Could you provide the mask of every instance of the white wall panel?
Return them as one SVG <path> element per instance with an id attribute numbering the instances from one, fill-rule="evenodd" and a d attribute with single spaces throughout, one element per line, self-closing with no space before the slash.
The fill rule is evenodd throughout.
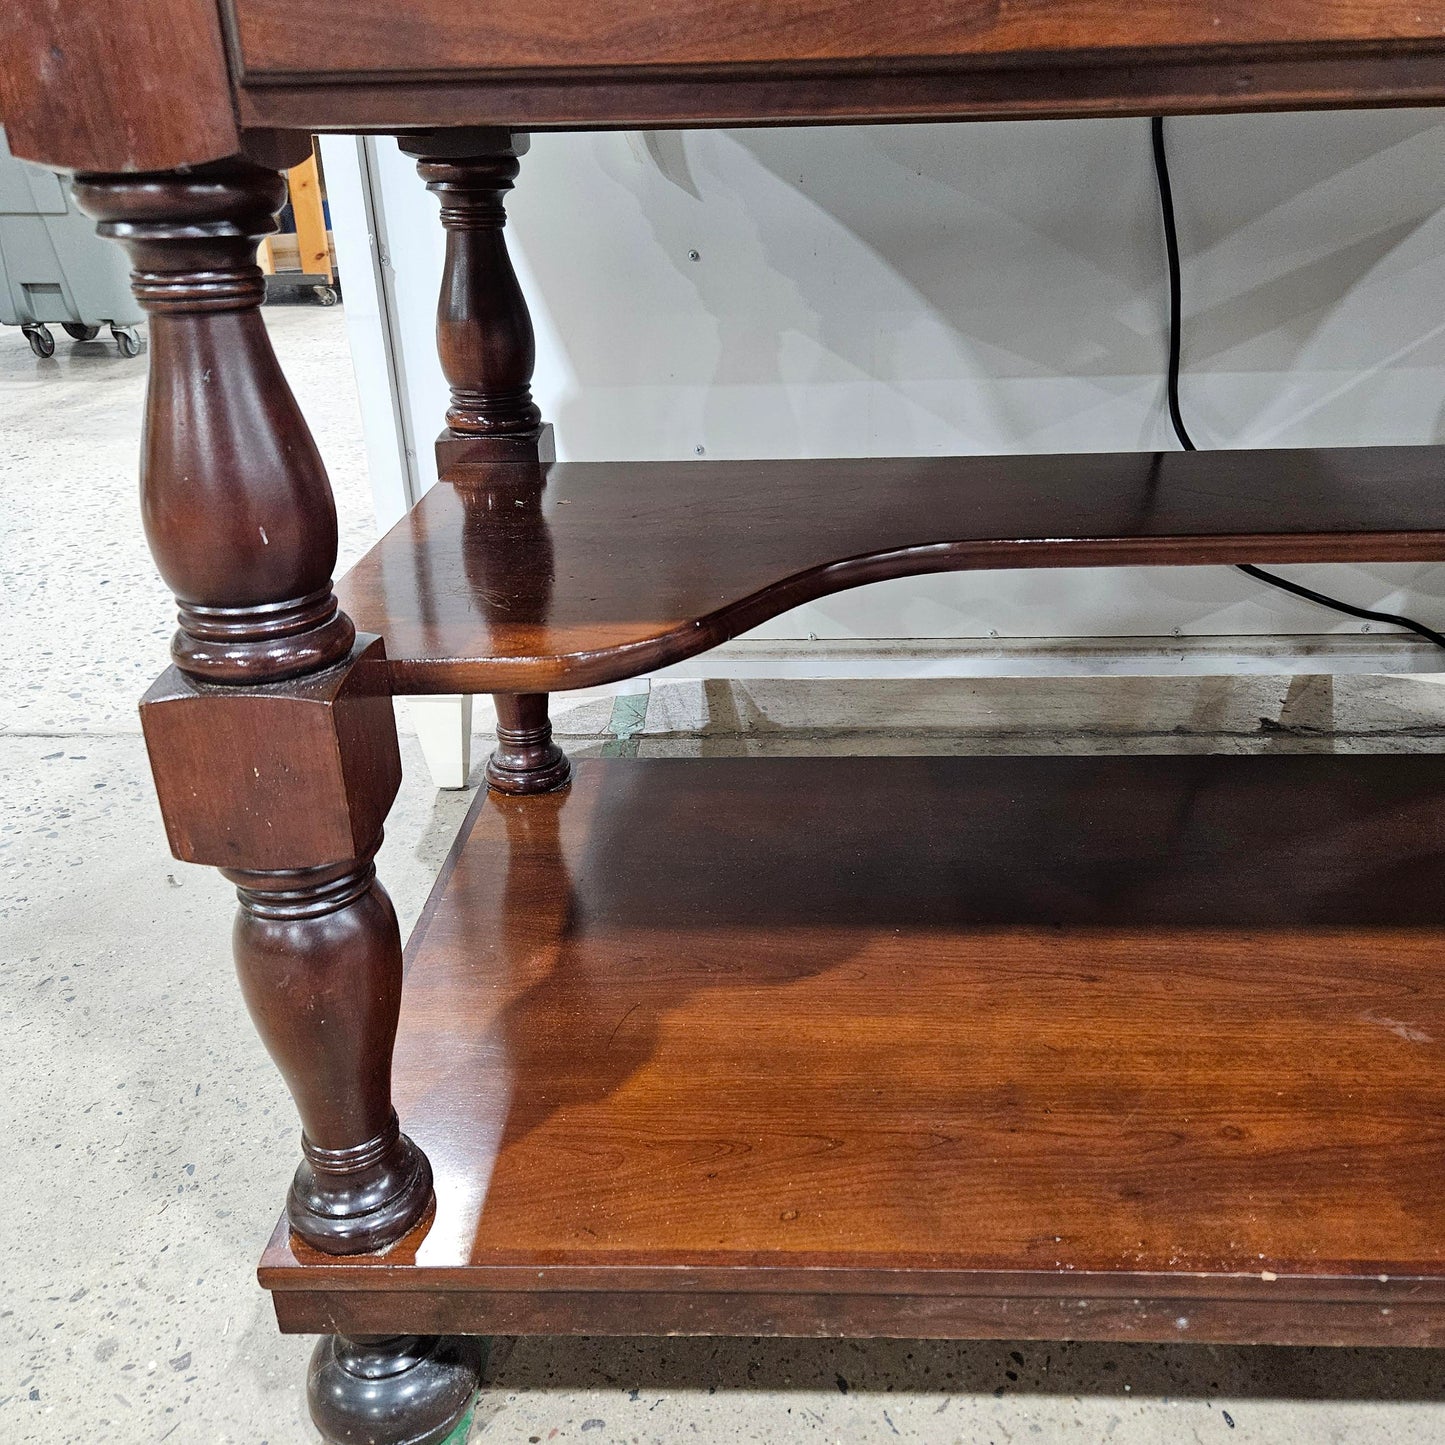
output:
<path id="1" fill-rule="evenodd" d="M 779 456 L 1112 450 L 1172 446 L 1162 408 L 1164 277 L 1146 120 L 536 137 L 510 204 L 512 250 L 538 326 L 538 400 L 558 429 L 560 455 L 575 459 Z M 1186 271 L 1185 411 L 1200 446 L 1406 443 L 1445 440 L 1445 117 L 1435 111 L 1184 119 L 1168 125 Z M 880 584 L 797 610 L 757 634 L 774 638 L 1217 635 L 1358 631 L 1361 625 L 1267 590 L 1227 568 L 960 574 Z M 433 200 L 389 140 L 376 143 L 414 434 L 425 445 L 439 427 L 446 394 L 432 350 L 431 319 L 443 245 Z M 1364 604 L 1445 617 L 1445 567 L 1293 568 L 1290 574 Z"/>

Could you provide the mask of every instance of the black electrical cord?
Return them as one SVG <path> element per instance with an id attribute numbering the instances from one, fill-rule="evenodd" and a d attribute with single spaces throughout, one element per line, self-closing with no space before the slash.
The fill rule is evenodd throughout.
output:
<path id="1" fill-rule="evenodd" d="M 1177 228 L 1162 117 L 1154 117 L 1151 122 L 1154 163 L 1165 238 L 1169 287 L 1169 350 L 1167 380 L 1167 403 L 1172 426 L 1181 447 L 1188 452 L 1197 450 L 1183 420 L 1180 402 L 1180 383 L 1182 332 L 1182 275 Z M 1445 635 L 1413 619 L 1364 608 L 1335 599 L 1249 564 L 1238 564 L 1238 569 L 1250 577 L 1314 603 L 1356 618 L 1400 626 L 1445 649 Z"/>

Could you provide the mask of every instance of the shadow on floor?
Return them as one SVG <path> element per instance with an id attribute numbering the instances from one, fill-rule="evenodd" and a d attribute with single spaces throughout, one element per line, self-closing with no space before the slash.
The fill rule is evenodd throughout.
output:
<path id="1" fill-rule="evenodd" d="M 1421 1349 L 1352 1349 L 1077 1343 L 864 1340 L 860 1341 L 692 1338 L 496 1338 L 486 1373 L 486 1387 L 510 1391 L 619 1389 L 644 1392 L 786 1391 L 949 1396 L 1022 1394 L 1325 1401 L 1445 1401 L 1445 1374 L 1438 1351 Z"/>

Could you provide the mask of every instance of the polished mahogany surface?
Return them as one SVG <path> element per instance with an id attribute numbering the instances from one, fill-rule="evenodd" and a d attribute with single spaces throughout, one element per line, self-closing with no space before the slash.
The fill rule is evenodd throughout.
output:
<path id="1" fill-rule="evenodd" d="M 1439 40 L 1443 12 L 1439 4 L 1386 0 L 1290 0 L 1205 6 L 1194 0 L 971 0 L 897 0 L 887 8 L 868 0 L 677 0 L 661 10 L 653 0 L 538 0 L 525 6 L 477 0 L 286 0 L 230 0 L 241 59 L 249 72 L 373 74 L 400 71 L 585 71 L 598 68 L 823 63 L 843 65 L 926 58 L 939 61 L 1014 55 L 1068 56 L 1101 51 L 1148 52 L 1206 48 L 1263 51 L 1319 46 L 1348 50 Z"/>
<path id="2" fill-rule="evenodd" d="M 86 171 L 144 171 L 228 157 L 241 148 L 221 23 L 216 0 L 111 0 L 105 4 L 7 2 L 0 6 L 0 116 L 12 154 L 64 168 Z"/>
<path id="3" fill-rule="evenodd" d="M 0 5 L 0 114 L 15 154 L 69 169 L 147 171 L 217 160 L 242 152 L 260 160 L 269 129 L 405 132 L 482 124 L 525 130 L 1167 114 L 1445 103 L 1445 2 L 1436 0 L 1244 0 L 1206 5 L 1193 0 L 896 0 L 670 0 L 535 0 L 527 6 L 470 0 L 114 0 L 109 4 Z"/>
<path id="4" fill-rule="evenodd" d="M 1439 498 L 1445 451 L 1413 447 L 902 459 L 554 464 L 549 468 L 457 466 L 338 585 L 342 607 L 362 630 L 384 634 L 393 685 L 399 692 L 535 692 L 586 686 L 641 673 L 704 651 L 802 602 L 881 578 L 966 568 L 1237 562 L 1420 561 L 1445 556 L 1445 508 Z"/>
<path id="5" fill-rule="evenodd" d="M 278 1232 L 261 1267 L 287 1329 L 972 1334 L 1445 1343 L 1445 1235 L 1441 1235 L 1445 912 L 1445 758 L 1292 757 L 946 758 L 582 762 L 571 791 L 533 799 L 479 798 L 412 942 L 395 1058 L 398 1108 L 436 1168 L 436 1211 L 389 1253 L 336 1261 Z"/>
<path id="6" fill-rule="evenodd" d="M 501 124 L 519 127 L 595 127 L 1168 112 L 1436 102 L 1445 97 L 1445 6 L 1437 0 L 1274 0 L 1207 6 L 1192 0 L 956 0 L 944 5 L 928 0 L 671 0 L 534 0 L 530 5 L 420 0 L 228 0 L 240 115 L 246 124 L 394 128 L 448 124 Z"/>
<path id="7" fill-rule="evenodd" d="M 1307 758 L 624 764 L 586 770 L 573 790 L 547 721 L 547 692 L 655 670 L 804 601 L 875 579 L 960 567 L 1440 558 L 1439 452 L 1416 451 L 555 467 L 531 394 L 531 327 L 502 242 L 503 203 L 527 129 L 1191 113 L 1445 102 L 1445 0 L 894 0 L 533 0 L 52 0 L 0 7 L 0 112 L 15 154 L 79 172 L 83 203 L 132 254 L 136 292 L 153 317 L 143 490 L 152 549 L 180 604 L 176 668 L 147 704 L 147 730 L 172 840 L 182 855 L 221 861 L 240 895 L 235 954 L 251 1015 L 297 1102 L 303 1154 L 264 1273 L 285 1328 L 325 1331 L 310 1372 L 311 1416 L 328 1441 L 407 1445 L 447 1438 L 476 1386 L 477 1349 L 446 1333 L 597 1330 L 1445 1343 L 1442 1176 L 1440 760 Z M 255 249 L 283 195 L 279 177 L 324 129 L 398 135 L 439 198 L 448 241 L 438 347 L 453 396 L 440 449 L 449 479 L 332 594 L 335 516 L 324 468 L 266 341 Z M 373 864 L 397 768 L 389 690 L 500 693 L 491 785 L 520 795 L 481 802 L 415 944 L 392 1088 L 403 962 L 396 920 Z"/>

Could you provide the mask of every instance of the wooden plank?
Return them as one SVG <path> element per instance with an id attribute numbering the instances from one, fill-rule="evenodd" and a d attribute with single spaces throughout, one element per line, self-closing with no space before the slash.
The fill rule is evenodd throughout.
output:
<path id="1" fill-rule="evenodd" d="M 436 1211 L 390 1253 L 340 1261 L 276 1233 L 261 1268 L 286 1329 L 956 1335 L 1438 1344 L 1445 1342 L 1444 1077 L 1445 997 L 1437 966 L 1445 934 L 1445 757 L 1233 757 L 828 759 L 582 762 L 571 791 L 530 799 L 479 798 L 412 941 L 396 1055 L 397 1106 L 437 1173 Z"/>
<path id="2" fill-rule="evenodd" d="M 213 0 L 109 0 L 104 4 L 39 4 L 22 2 L 0 5 L 0 113 L 13 154 L 59 167 L 101 172 L 160 170 L 227 157 L 241 149 L 217 7 Z"/>
<path id="3" fill-rule="evenodd" d="M 352 570 L 337 592 L 358 627 L 385 635 L 392 686 L 403 692 L 540 692 L 595 684 L 644 672 L 699 653 L 805 601 L 882 578 L 967 568 L 1354 561 L 1421 561 L 1445 557 L 1445 505 L 1440 498 L 1441 450 L 1417 447 L 1142 454 L 787 461 L 553 464 L 539 493 L 536 474 L 457 467 Z"/>
<path id="4" fill-rule="evenodd" d="M 1445 104 L 1445 44 L 1346 53 L 1261 56 L 1233 51 L 1081 58 L 1062 66 L 1049 56 L 1017 57 L 1004 63 L 959 63 L 943 68 L 908 61 L 844 72 L 806 67 L 779 71 L 633 69 L 607 73 L 451 72 L 431 76 L 387 75 L 362 86 L 342 78 L 256 75 L 239 87 L 238 108 L 245 124 L 339 131 L 429 129 L 440 126 L 490 125 L 524 130 L 689 127 L 1167 115 Z"/>
<path id="5" fill-rule="evenodd" d="M 287 170 L 288 188 L 295 222 L 300 271 L 309 275 L 324 275 L 329 283 L 334 278 L 320 186 L 318 161 L 313 147 L 312 153 L 300 164 Z"/>
<path id="6" fill-rule="evenodd" d="M 1151 1296 L 1152 1281 L 1137 1280 L 1129 1297 L 1094 1297 L 1088 1279 L 1066 1299 L 1014 1295 L 890 1295 L 833 1293 L 785 1294 L 675 1292 L 503 1291 L 372 1292 L 278 1291 L 272 1296 L 281 1330 L 288 1333 L 328 1333 L 340 1323 L 357 1334 L 383 1335 L 400 1328 L 420 1334 L 525 1335 L 529 1334 L 712 1335 L 846 1338 L 1078 1340 L 1379 1347 L 1439 1347 L 1445 1343 L 1441 1306 L 1407 1300 L 1407 1285 L 1398 1282 L 1375 1302 L 1290 1298 L 1287 1294 L 1244 1301 Z"/>
<path id="7" fill-rule="evenodd" d="M 760 6 L 753 0 L 690 0 L 660 8 L 648 0 L 609 0 L 605 5 L 461 6 L 449 0 L 405 0 L 399 5 L 328 0 L 307 12 L 327 39 L 318 52 L 311 29 L 293 26 L 284 0 L 236 0 L 240 113 L 248 125 L 383 130 L 485 124 L 525 130 L 1169 114 L 1445 103 L 1445 6 L 1339 0 L 1207 7 L 1185 0 L 1029 0 L 1001 7 L 989 0 L 943 6 L 908 0 L 898 6 L 794 0 Z"/>
<path id="8" fill-rule="evenodd" d="M 1019 0 L 1003 6 L 996 0 L 900 0 L 886 7 L 869 0 L 679 0 L 663 7 L 650 0 L 536 0 L 525 7 L 499 0 L 309 0 L 300 24 L 294 0 L 231 0 L 246 78 L 268 74 L 365 75 L 526 72 L 587 72 L 634 67 L 731 68 L 828 64 L 841 67 L 1047 54 L 1057 63 L 1104 53 L 1247 49 L 1264 57 L 1285 53 L 1351 51 L 1438 41 L 1445 26 L 1445 4 L 1381 0 L 1301 0 L 1205 5 L 1193 0 Z"/>

